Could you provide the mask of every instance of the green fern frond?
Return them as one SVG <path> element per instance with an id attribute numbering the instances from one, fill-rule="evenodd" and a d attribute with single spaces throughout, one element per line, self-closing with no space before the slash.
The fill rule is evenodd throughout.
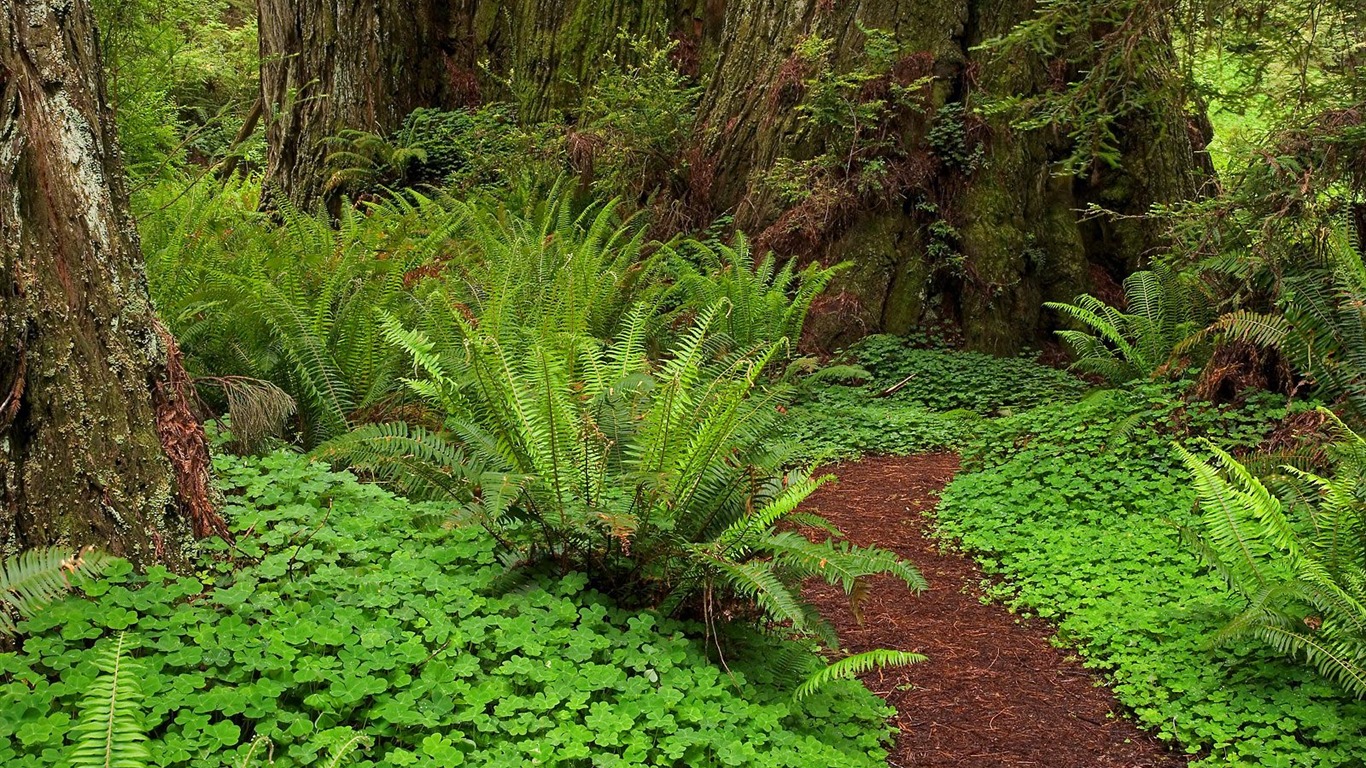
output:
<path id="1" fill-rule="evenodd" d="M 1101 375 L 1115 383 L 1156 375 L 1176 357 L 1194 351 L 1199 341 L 1192 336 L 1200 325 L 1194 299 L 1180 275 L 1165 267 L 1132 273 L 1123 283 L 1127 312 L 1110 306 L 1094 296 L 1083 294 L 1071 303 L 1049 302 L 1044 306 L 1057 312 L 1072 323 L 1085 329 L 1063 329 L 1057 334 L 1071 347 L 1076 358 L 1075 369 Z"/>
<path id="2" fill-rule="evenodd" d="M 109 560 L 105 555 L 89 547 L 74 554 L 62 548 L 50 547 L 30 550 L 0 561 L 0 636 L 12 636 L 17 632 L 16 621 L 32 615 L 46 605 L 64 596 L 71 589 L 71 576 L 94 577 L 107 567 Z"/>
<path id="3" fill-rule="evenodd" d="M 331 749 L 327 757 L 322 763 L 320 768 L 340 768 L 347 757 L 359 749 L 369 746 L 371 742 L 370 738 L 361 732 L 356 732 L 341 743 Z"/>
<path id="4" fill-rule="evenodd" d="M 1300 469 L 1284 469 L 1291 484 L 1293 509 L 1305 511 L 1314 525 L 1307 530 L 1291 521 L 1285 504 L 1241 463 L 1211 446 L 1218 467 L 1177 449 L 1192 472 L 1203 513 L 1200 535 L 1187 534 L 1192 547 L 1247 600 L 1247 607 L 1212 638 L 1218 643 L 1253 637 L 1285 655 L 1301 659 L 1354 694 L 1366 698 L 1366 548 L 1366 506 L 1357 490 L 1365 467 L 1359 438 L 1349 432 L 1338 448 L 1328 451 L 1339 461 L 1332 477 L 1322 477 Z"/>
<path id="5" fill-rule="evenodd" d="M 832 663 L 809 677 L 794 693 L 794 699 L 799 701 L 810 696 L 836 680 L 850 679 L 873 670 L 922 663 L 928 659 L 922 654 L 886 649 L 875 649 L 870 651 L 852 655 Z"/>
<path id="6" fill-rule="evenodd" d="M 138 663 L 125 653 L 125 635 L 120 634 L 116 642 L 98 651 L 95 663 L 101 674 L 90 684 L 80 704 L 80 713 L 72 732 L 73 748 L 70 759 L 71 768 L 146 768 L 151 758 L 147 745 L 147 736 L 140 722 L 142 693 L 140 682 L 141 672 Z"/>
<path id="7" fill-rule="evenodd" d="M 472 467 L 460 447 L 450 443 L 443 437 L 421 427 L 401 422 L 388 422 L 363 425 L 318 446 L 310 455 L 333 464 L 347 466 L 396 487 L 407 496 L 417 499 L 446 498 L 465 500 L 471 497 L 474 479 L 480 471 Z"/>
<path id="8" fill-rule="evenodd" d="M 774 621 L 789 622 L 794 629 L 801 631 L 808 629 L 808 613 L 797 594 L 782 581 L 774 571 L 771 563 L 757 560 L 742 562 L 731 562 L 721 559 L 712 559 L 712 563 L 724 578 L 726 587 L 753 600 Z"/>
<path id="9" fill-rule="evenodd" d="M 273 763 L 273 752 L 274 746 L 270 739 L 264 736 L 258 736 L 251 741 L 241 759 L 234 764 L 234 768 L 253 768 L 256 755 L 259 750 L 264 747 L 267 752 L 267 758 L 266 762 L 268 766 Z"/>

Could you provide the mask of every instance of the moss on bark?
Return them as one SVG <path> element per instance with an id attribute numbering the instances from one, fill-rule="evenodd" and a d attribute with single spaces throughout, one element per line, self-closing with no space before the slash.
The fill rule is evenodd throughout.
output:
<path id="1" fill-rule="evenodd" d="M 1052 86 L 1047 63 L 1031 55 L 988 58 L 977 47 L 984 39 L 1003 34 L 1034 11 L 1032 0 L 651 0 L 635 3 L 576 0 L 464 0 L 446 5 L 435 0 L 342 0 L 350 12 L 336 16 L 322 0 L 262 0 L 262 47 L 271 64 L 263 65 L 263 87 L 278 116 L 271 133 L 271 177 L 297 204 L 312 204 L 322 177 L 317 141 L 343 128 L 389 131 L 412 107 L 456 105 L 471 94 L 515 101 L 527 120 L 573 113 L 606 52 L 623 52 L 620 34 L 681 37 L 705 84 L 692 156 L 705 158 L 680 196 L 693 221 L 730 213 L 737 226 L 784 257 L 857 262 L 840 284 L 863 307 L 836 337 L 880 330 L 896 331 L 952 318 L 976 348 L 1006 353 L 1048 336 L 1050 321 L 1038 304 L 1088 290 L 1093 267 L 1121 277 L 1161 244 L 1160 231 L 1139 219 L 1082 220 L 1077 211 L 1096 201 L 1127 216 L 1196 194 L 1204 162 L 1190 139 L 1184 105 L 1172 100 L 1124 126 L 1123 171 L 1104 170 L 1087 179 L 1056 179 L 1054 164 L 1071 150 L 1054 131 L 1017 132 L 1003 118 L 979 119 L 972 110 L 988 96 L 1036 94 Z M 850 126 L 815 125 L 800 113 L 808 82 L 822 67 L 835 77 L 867 66 L 869 30 L 883 30 L 899 49 L 892 67 L 869 82 L 860 97 L 866 104 L 932 77 L 917 110 L 902 104 L 876 139 L 887 144 L 874 158 L 841 143 Z M 795 204 L 763 181 L 780 162 L 799 163 L 823 157 L 832 169 L 809 199 Z M 819 63 L 804 61 L 797 51 L 815 37 L 830 43 Z M 361 42 L 381 39 L 386 49 L 375 51 Z M 1163 94 L 1164 81 L 1139 84 Z M 298 40 L 304 23 L 318 35 Z"/>
<path id="2" fill-rule="evenodd" d="M 820 228 L 808 228 L 806 238 L 759 237 L 793 258 L 856 261 L 841 286 L 857 297 L 866 329 L 895 332 L 952 319 L 972 348 L 1007 354 L 1047 337 L 1052 325 L 1040 304 L 1088 290 L 1093 265 L 1116 275 L 1133 269 L 1163 241 L 1155 225 L 1138 220 L 1085 221 L 1079 211 L 1095 200 L 1122 214 L 1142 214 L 1152 205 L 1195 196 L 1205 161 L 1189 139 L 1183 105 L 1176 100 L 1122 128 L 1133 132 L 1124 143 L 1123 171 L 1109 171 L 1085 180 L 1055 177 L 1055 164 L 1070 148 L 1051 130 L 1020 132 L 999 117 L 985 120 L 972 115 L 973 106 L 992 96 L 1029 94 L 1050 86 L 1045 62 L 1026 56 L 988 58 L 976 46 L 988 37 L 1004 33 L 1032 12 L 1032 3 L 1019 0 L 988 4 L 975 0 L 860 0 L 844 4 L 739 2 L 728 4 L 715 79 L 702 104 L 709 154 L 720 159 L 714 199 L 736 211 L 737 226 L 749 231 L 781 233 L 795 214 L 754 182 L 782 159 L 804 159 L 833 149 L 830 134 L 814 130 L 798 118 L 792 92 L 794 51 L 812 34 L 833 40 L 830 67 L 838 74 L 862 67 L 868 28 L 887 30 L 901 47 L 901 66 L 936 78 L 920 119 L 902 118 L 900 141 L 880 158 L 894 170 L 881 198 L 861 191 L 856 204 L 820 207 Z M 935 124 L 945 119 L 963 119 L 961 139 Z M 852 173 L 850 187 L 867 181 Z"/>
<path id="3" fill-rule="evenodd" d="M 182 548 L 191 540 L 194 526 L 181 508 L 176 470 L 194 462 L 205 472 L 208 450 L 197 422 L 184 423 L 184 390 L 167 377 L 168 343 L 160 336 L 149 298 L 136 233 L 130 215 L 111 114 L 104 103 L 92 16 L 85 0 L 0 4 L 0 419 L 0 556 L 32 546 L 94 544 L 138 562 L 184 563 Z M 169 460 L 159 423 L 177 426 L 177 448 Z M 213 510 L 199 505 L 196 513 L 214 516 L 204 525 L 219 525 Z M 204 476 L 194 478 L 201 502 L 206 484 Z"/>

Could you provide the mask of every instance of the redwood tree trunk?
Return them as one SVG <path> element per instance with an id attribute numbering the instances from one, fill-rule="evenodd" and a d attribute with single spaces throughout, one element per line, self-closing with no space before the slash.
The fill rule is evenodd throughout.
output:
<path id="1" fill-rule="evenodd" d="M 384 134 L 397 128 L 407 114 L 419 107 L 457 108 L 493 98 L 514 103 L 525 120 L 540 120 L 577 105 L 582 89 L 602 66 L 602 55 L 629 47 L 619 33 L 660 37 L 693 18 L 680 8 L 695 6 L 696 0 L 397 0 L 258 0 L 262 90 L 266 106 L 269 186 L 305 210 L 325 201 L 325 139 L 347 128 Z"/>
<path id="2" fill-rule="evenodd" d="M 310 209 L 322 198 L 326 176 L 324 139 L 346 128 L 384 133 L 397 127 L 403 117 L 417 107 L 446 103 L 450 91 L 445 52 L 452 3 L 447 0 L 258 0 L 261 83 L 266 123 L 268 195 L 281 194 L 301 208 Z"/>
<path id="3" fill-rule="evenodd" d="M 1002 59 L 974 49 L 985 40 L 1005 33 L 1034 12 L 1031 0 L 734 0 L 728 3 L 714 75 L 703 103 L 701 121 L 716 179 L 707 193 L 721 208 L 735 210 L 737 227 L 756 236 L 760 247 L 793 258 L 854 261 L 854 266 L 815 309 L 809 328 L 823 347 L 876 331 L 903 333 L 914 328 L 945 324 L 958 327 L 971 347 L 1005 354 L 1048 337 L 1043 301 L 1064 300 L 1126 275 L 1163 242 L 1158 227 L 1134 217 L 1153 205 L 1195 196 L 1207 169 L 1177 97 L 1124 126 L 1123 170 L 1103 170 L 1083 179 L 1055 175 L 1056 163 L 1072 149 L 1056 131 L 1016 131 L 1004 117 L 980 119 L 972 109 L 992 96 L 1027 96 L 1053 86 L 1049 63 L 1020 53 Z M 887 30 L 900 48 L 897 62 L 885 79 L 865 86 L 866 98 L 885 98 L 891 86 L 922 87 L 920 108 L 889 120 L 886 148 L 858 161 L 800 203 L 780 200 L 759 180 L 781 162 L 799 161 L 846 148 L 799 117 L 815 67 L 795 53 L 802 42 L 816 36 L 830 41 L 828 72 L 846 73 L 866 65 L 865 43 L 869 29 Z M 1079 211 L 1094 201 L 1127 217 L 1084 220 Z M 1170 83 L 1152 82 L 1143 85 L 1158 90 Z"/>
<path id="4" fill-rule="evenodd" d="M 0 554 L 45 544 L 96 545 L 139 562 L 182 562 L 189 537 L 223 530 L 209 498 L 207 443 L 185 400 L 187 384 L 171 339 L 155 320 L 127 197 L 112 117 L 104 101 L 93 18 L 86 0 L 0 0 Z"/>
<path id="5" fill-rule="evenodd" d="M 683 206 L 695 222 L 731 213 L 738 228 L 783 257 L 856 264 L 817 306 L 808 327 L 818 346 L 841 343 L 866 333 L 948 324 L 960 329 L 971 347 L 1004 353 L 1051 337 L 1043 303 L 1106 287 L 1138 267 L 1163 242 L 1157 227 L 1138 217 L 1153 205 L 1195 196 L 1207 167 L 1178 95 L 1121 125 L 1123 170 L 1103 169 L 1084 178 L 1058 177 L 1055 164 L 1072 150 L 1063 136 L 1052 130 L 1017 131 L 1005 118 L 980 119 L 974 109 L 993 96 L 1034 94 L 1057 86 L 1057 64 L 1026 54 L 995 58 L 975 49 L 1033 14 L 1034 0 L 540 0 L 343 0 L 340 7 L 317 0 L 260 0 L 264 95 L 270 108 L 270 182 L 298 205 L 314 205 L 325 173 L 318 142 L 346 127 L 388 132 L 415 106 L 451 107 L 481 99 L 512 101 L 529 121 L 562 114 L 568 121 L 606 52 L 622 50 L 618 33 L 678 38 L 686 61 L 706 83 L 696 142 L 685 163 L 692 179 Z M 796 52 L 817 37 L 830 42 L 823 64 L 833 74 L 846 74 L 865 65 L 868 30 L 886 30 L 898 49 L 895 67 L 865 87 L 867 100 L 887 98 L 894 88 L 918 88 L 920 104 L 879 126 L 858 126 L 884 146 L 875 153 L 850 152 L 830 128 L 803 119 L 809 80 L 820 73 Z M 775 193 L 774 172 L 814 158 L 839 156 L 845 170 L 789 188 L 812 193 L 796 202 Z M 1084 219 L 1078 212 L 1095 202 L 1122 216 Z M 1166 93 L 1160 65 L 1142 87 Z"/>

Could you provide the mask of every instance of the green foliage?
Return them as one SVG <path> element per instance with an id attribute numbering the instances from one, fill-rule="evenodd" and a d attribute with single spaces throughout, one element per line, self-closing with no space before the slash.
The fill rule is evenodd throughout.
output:
<path id="1" fill-rule="evenodd" d="M 971 437 L 983 417 L 1004 414 L 1048 402 L 1077 400 L 1086 385 L 1069 374 L 1042 366 L 1025 358 L 997 358 L 989 355 L 923 348 L 902 337 L 879 335 L 862 340 L 846 355 L 859 366 L 833 365 L 800 378 L 800 394 L 781 427 L 783 438 L 794 445 L 798 456 L 821 461 L 870 454 L 901 455 L 924 451 L 955 448 Z"/>
<path id="2" fill-rule="evenodd" d="M 549 126 L 521 127 L 508 106 L 495 103 L 478 108 L 448 111 L 422 107 L 407 115 L 400 127 L 388 136 L 357 130 L 347 130 L 329 140 L 327 189 L 353 195 L 370 195 L 413 187 L 431 187 L 465 193 L 494 190 L 516 185 L 547 186 L 560 171 L 562 147 Z"/>
<path id="3" fill-rule="evenodd" d="M 187 368 L 225 394 L 225 405 L 242 404 L 243 388 L 232 383 L 250 379 L 267 382 L 248 400 L 255 416 L 289 414 L 280 392 L 298 404 L 293 434 L 306 447 L 346 431 L 350 424 L 380 419 L 401 404 L 398 394 L 402 360 L 383 342 L 379 312 L 406 316 L 412 310 L 412 291 L 448 253 L 449 242 L 462 214 L 445 202 L 416 195 L 369 205 L 364 213 L 345 207 L 335 228 L 325 215 L 308 215 L 284 205 L 280 210 L 282 224 L 275 227 L 254 211 L 254 188 L 232 184 L 225 190 L 193 189 L 143 225 L 143 237 L 153 300 L 187 353 Z M 242 427 L 266 428 L 263 420 L 244 418 L 240 408 L 232 420 Z M 241 435 L 249 443 L 260 435 Z"/>
<path id="4" fill-rule="evenodd" d="M 913 339 L 886 335 L 867 337 L 852 349 L 856 358 L 872 375 L 869 385 L 879 392 L 904 381 L 905 385 L 890 396 L 890 402 L 902 402 L 937 411 L 970 410 L 982 415 L 1007 415 L 1013 411 L 1065 399 L 1075 399 L 1088 388 L 1086 384 L 1066 372 L 1040 365 L 1025 354 L 1018 357 L 997 357 L 981 353 L 926 348 Z"/>
<path id="5" fill-rule="evenodd" d="M 40 547 L 25 551 L 0 561 L 0 638 L 16 635 L 16 620 L 30 616 L 47 604 L 65 595 L 71 587 L 71 577 L 93 577 L 102 572 L 108 562 L 105 556 L 90 547 L 74 554 L 60 547 Z"/>
<path id="6" fill-rule="evenodd" d="M 694 124 L 702 89 L 677 69 L 673 58 L 679 44 L 676 40 L 660 46 L 645 36 L 624 41 L 631 54 L 624 63 L 611 53 L 605 55 L 603 70 L 585 96 L 579 121 L 584 130 L 570 142 L 571 160 L 577 147 L 584 156 L 577 161 L 590 163 L 594 189 L 603 197 L 620 197 L 639 203 L 657 190 L 680 185 L 688 169 L 683 150 L 694 137 Z"/>
<path id="7" fill-rule="evenodd" d="M 1159 267 L 1149 271 L 1135 272 L 1123 281 L 1127 312 L 1111 306 L 1091 295 L 1078 296 L 1075 304 L 1049 303 L 1044 305 L 1090 330 L 1063 330 L 1057 332 L 1072 348 L 1077 358 L 1074 369 L 1099 375 L 1116 384 L 1155 376 L 1172 367 L 1177 348 L 1201 328 L 1196 316 L 1194 300 L 1180 275 L 1169 269 Z"/>
<path id="8" fill-rule="evenodd" d="M 865 42 L 857 65 L 841 72 L 833 64 L 833 40 L 816 35 L 807 36 L 798 46 L 793 56 L 809 73 L 803 81 L 805 93 L 795 110 L 812 129 L 830 132 L 836 157 L 871 154 L 892 148 L 896 138 L 886 129 L 901 110 L 917 111 L 921 110 L 921 83 L 888 82 L 883 94 L 869 99 L 870 85 L 887 78 L 905 50 L 891 31 L 860 26 Z"/>
<path id="9" fill-rule="evenodd" d="M 683 255 L 674 265 L 678 293 L 684 305 L 694 307 L 723 306 L 723 314 L 716 325 L 738 348 L 747 348 L 755 344 L 786 339 L 793 348 L 801 339 L 804 322 L 812 303 L 846 265 L 827 268 L 815 262 L 798 273 L 794 259 L 788 260 L 780 269 L 772 252 L 757 261 L 750 252 L 748 241 L 741 235 L 737 235 L 733 246 L 716 243 L 685 242 L 679 249 Z"/>
<path id="10" fill-rule="evenodd" d="M 790 108 L 796 113 L 799 132 L 804 141 L 796 142 L 753 177 L 754 184 L 786 206 L 825 206 L 851 198 L 882 202 L 900 190 L 906 180 L 894 178 L 893 165 L 908 154 L 904 138 L 913 120 L 918 122 L 927 113 L 932 76 L 909 78 L 897 68 L 908 52 L 892 31 L 859 26 L 864 45 L 845 66 L 837 65 L 833 40 L 815 33 L 801 39 L 780 71 L 767 108 L 775 110 Z M 817 145 L 814 153 L 808 148 L 807 139 Z"/>
<path id="11" fill-rule="evenodd" d="M 486 199 L 453 204 L 462 217 L 459 268 L 423 305 L 420 327 L 435 338 L 450 337 L 461 320 L 477 319 L 479 327 L 502 338 L 526 327 L 544 333 L 582 334 L 599 339 L 611 338 L 634 302 L 650 302 L 658 272 L 658 260 L 648 253 L 645 228 L 638 218 L 620 219 L 615 202 L 576 208 L 571 195 L 558 189 L 545 198 L 534 200 L 524 211 L 509 210 Z"/>
<path id="12" fill-rule="evenodd" d="M 1328 231 L 1324 240 L 1326 264 L 1319 268 L 1303 267 L 1284 278 L 1280 291 L 1279 312 L 1262 313 L 1239 309 L 1221 316 L 1206 332 L 1228 340 L 1245 342 L 1281 350 L 1296 370 L 1313 381 L 1319 397 L 1346 407 L 1355 423 L 1366 423 L 1366 266 L 1354 226 L 1340 222 Z"/>
<path id="13" fill-rule="evenodd" d="M 734 248 L 680 240 L 664 247 L 647 242 L 643 220 L 618 216 L 618 203 L 576 205 L 572 193 L 554 188 L 546 197 L 532 192 L 518 207 L 482 193 L 461 201 L 448 196 L 428 197 L 414 191 L 340 212 L 338 221 L 281 207 L 278 225 L 256 211 L 257 187 L 232 180 L 221 188 L 198 186 L 177 192 L 168 184 L 152 191 L 170 198 L 142 222 L 152 299 L 178 339 L 207 402 L 229 414 L 238 449 L 252 449 L 268 434 L 281 434 L 308 449 L 360 425 L 401 419 L 423 428 L 441 424 L 410 395 L 400 378 L 412 369 L 401 352 L 385 341 L 384 318 L 419 327 L 434 339 L 449 336 L 458 319 L 472 320 L 501 338 L 525 328 L 605 339 L 614 338 L 629 307 L 638 304 L 656 307 L 645 320 L 643 341 L 652 354 L 676 332 L 672 321 L 724 300 L 716 327 L 736 349 L 798 337 L 811 302 L 835 273 L 829 268 L 777 268 L 772 257 L 752 265 L 743 240 Z"/>
<path id="14" fill-rule="evenodd" d="M 423 328 L 409 329 L 392 320 L 385 326 L 389 339 L 409 355 L 420 374 L 408 384 L 445 422 L 444 434 L 366 434 L 362 464 L 396 466 L 409 493 L 426 487 L 465 503 L 459 515 L 489 531 L 502 544 L 504 559 L 521 566 L 552 564 L 562 573 L 579 569 L 624 603 L 660 606 L 667 613 L 737 598 L 757 606 L 770 621 L 788 623 L 796 631 L 824 631 L 824 623 L 798 598 L 800 580 L 817 575 L 854 595 L 863 578 L 889 572 L 918 590 L 925 586 L 919 574 L 886 552 L 828 540 L 820 544 L 778 529 L 821 481 L 799 471 L 781 472 L 783 455 L 767 448 L 766 440 L 777 418 L 782 393 L 761 387 L 764 368 L 782 350 L 782 339 L 727 353 L 714 334 L 720 307 L 705 308 L 658 362 L 645 353 L 652 306 L 635 305 L 610 343 L 599 342 L 583 318 L 553 313 L 514 316 L 506 311 L 512 302 L 493 291 L 475 318 L 437 309 L 451 304 L 437 294 Z M 323 455 L 347 459 L 357 447 L 352 437 L 323 445 Z M 489 283 L 520 294 L 521 286 L 509 281 Z M 572 262 L 559 265 L 562 275 L 579 272 Z M 587 248 L 573 258 L 592 258 Z"/>
<path id="15" fill-rule="evenodd" d="M 875 669 L 919 663 L 927 660 L 925 656 L 918 654 L 886 649 L 876 649 L 846 657 L 827 666 L 813 675 L 797 689 L 794 696 L 799 700 L 824 687 L 834 680 L 849 679 Z"/>
<path id="16" fill-rule="evenodd" d="M 747 635 L 753 653 L 726 648 L 729 674 L 708 659 L 701 627 L 619 609 L 575 576 L 533 582 L 516 593 L 500 594 L 494 541 L 477 529 L 436 525 L 448 506 L 408 503 L 295 455 L 273 453 L 259 459 L 216 459 L 238 548 L 202 562 L 194 577 L 154 567 L 140 576 L 124 561 L 114 561 L 105 579 L 85 585 L 88 598 L 58 602 L 26 622 L 22 652 L 0 654 L 0 763 L 9 768 L 61 766 L 75 737 L 71 717 L 102 673 L 111 645 L 103 636 L 125 630 L 124 656 L 137 658 L 143 705 L 140 718 L 153 766 L 211 768 L 254 764 L 269 739 L 276 768 L 324 765 L 361 734 L 374 743 L 359 764 L 378 768 L 454 765 L 519 768 L 539 760 L 562 766 L 878 766 L 883 761 L 887 708 L 856 682 L 835 682 L 797 704 L 769 661 L 790 656 L 805 676 L 819 663 L 809 651 L 778 640 Z"/>
<path id="17" fill-rule="evenodd" d="M 145 768 L 150 760 L 146 734 L 138 720 L 143 696 L 139 679 L 143 672 L 140 666 L 124 652 L 125 635 L 120 634 L 116 642 L 97 651 L 94 663 L 100 674 L 91 682 L 80 705 L 80 714 L 72 732 L 74 744 L 70 761 L 71 768 Z"/>
<path id="18" fill-rule="evenodd" d="M 416 184 L 418 179 L 426 175 L 428 154 L 424 143 L 414 137 L 407 123 L 394 136 L 387 138 L 376 133 L 348 128 L 323 142 L 330 148 L 325 160 L 330 174 L 324 188 L 329 191 L 344 190 L 354 193 L 373 189 L 410 187 Z"/>
<path id="19" fill-rule="evenodd" d="M 1174 384 L 1145 383 L 1092 395 L 1078 404 L 1055 403 L 982 425 L 965 454 L 966 468 L 945 491 L 938 515 L 941 534 L 975 553 L 988 571 L 1008 581 L 990 592 L 1023 613 L 1039 615 L 1057 624 L 1059 641 L 1075 648 L 1088 665 L 1106 671 L 1118 699 L 1144 726 L 1202 756 L 1200 766 L 1359 766 L 1359 735 L 1366 726 L 1366 704 L 1352 701 L 1337 687 L 1255 645 L 1210 646 L 1209 640 L 1243 604 L 1215 574 L 1200 574 L 1196 558 L 1172 524 L 1191 525 L 1194 497 L 1171 439 L 1206 436 L 1225 450 L 1243 450 L 1260 444 L 1275 421 L 1287 414 L 1284 402 L 1266 393 L 1252 397 L 1244 407 L 1216 407 L 1182 402 Z"/>
<path id="20" fill-rule="evenodd" d="M 961 172 L 970 173 L 981 167 L 985 160 L 985 149 L 983 144 L 970 142 L 967 135 L 966 124 L 966 108 L 962 102 L 948 102 L 937 110 L 926 136 L 926 142 L 938 158 L 949 167 Z"/>
<path id="21" fill-rule="evenodd" d="M 685 183 L 688 165 L 685 150 L 694 137 L 694 122 L 702 89 L 679 71 L 673 59 L 678 43 L 657 44 L 648 37 L 623 39 L 623 55 L 605 54 L 601 72 L 587 89 L 576 113 L 576 129 L 566 132 L 564 124 L 555 121 L 525 124 L 518 119 L 525 116 L 515 105 L 495 102 L 478 108 L 447 111 L 425 108 L 410 113 L 399 128 L 385 135 L 361 130 L 346 130 L 328 140 L 328 189 L 358 198 L 414 187 L 431 187 L 459 193 L 506 191 L 512 187 L 548 188 L 565 171 L 578 172 L 583 192 L 590 189 L 602 199 L 623 199 L 633 208 L 642 207 L 659 191 L 679 192 Z M 505 83 L 515 94 L 524 84 Z"/>
<path id="22" fill-rule="evenodd" d="M 1202 513 L 1199 530 L 1192 540 L 1202 557 L 1246 602 L 1246 607 L 1217 636 L 1225 644 L 1252 637 L 1286 655 L 1300 658 L 1359 697 L 1366 697 L 1366 506 L 1361 497 L 1361 486 L 1366 473 L 1366 441 L 1344 428 L 1343 440 L 1331 450 L 1337 461 L 1332 478 L 1289 469 L 1292 493 L 1288 501 L 1276 497 L 1261 480 L 1226 452 L 1212 446 L 1213 464 L 1183 449 L 1177 449 L 1193 475 L 1196 494 Z"/>
<path id="23" fill-rule="evenodd" d="M 218 159 L 232 141 L 258 91 L 256 11 L 252 3 L 241 0 L 92 0 L 98 31 L 108 103 L 115 113 L 123 161 L 135 180 L 152 180 L 173 175 L 193 159 Z M 253 157 L 260 154 L 259 147 L 253 149 Z"/>

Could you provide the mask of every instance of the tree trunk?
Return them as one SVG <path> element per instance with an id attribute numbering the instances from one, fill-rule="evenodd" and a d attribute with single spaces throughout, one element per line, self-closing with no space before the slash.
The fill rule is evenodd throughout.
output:
<path id="1" fill-rule="evenodd" d="M 154 319 L 134 225 L 128 213 L 124 172 L 118 155 L 112 114 L 105 105 L 93 19 L 86 0 L 0 0 L 0 519 L 0 556 L 44 544 L 97 545 L 138 562 L 182 563 L 190 537 L 224 530 L 210 501 L 207 442 L 186 401 L 188 386 L 172 340 Z"/>
<path id="2" fill-rule="evenodd" d="M 682 205 L 696 221 L 730 213 L 739 228 L 782 257 L 856 264 L 817 306 L 808 327 L 818 347 L 841 343 L 867 333 L 948 324 L 960 329 L 971 347 L 1004 353 L 1048 338 L 1052 319 L 1040 305 L 1107 286 L 1131 272 L 1162 242 L 1156 226 L 1138 217 L 1152 206 L 1195 196 L 1206 166 L 1177 96 L 1123 125 L 1123 170 L 1103 169 L 1084 178 L 1058 176 L 1057 163 L 1072 147 L 1051 128 L 1019 132 L 1003 117 L 983 119 L 974 110 L 989 97 L 1035 94 L 1056 86 L 1056 64 L 1032 55 L 988 56 L 974 48 L 1032 15 L 1033 0 L 610 0 L 457 0 L 342 0 L 347 12 L 338 16 L 323 0 L 260 0 L 264 91 L 271 121 L 269 180 L 299 206 L 315 205 L 324 173 L 319 141 L 345 127 L 387 132 L 417 106 L 451 107 L 489 97 L 513 102 L 529 121 L 561 114 L 568 122 L 606 52 L 622 52 L 618 32 L 679 39 L 687 67 L 696 67 L 705 84 L 696 146 L 688 153 L 691 182 Z M 868 39 L 879 29 L 896 49 L 894 60 L 864 83 L 849 107 L 853 125 L 841 125 L 838 113 L 815 120 L 810 83 L 868 71 Z M 874 101 L 900 99 L 898 107 L 870 126 L 855 112 Z M 804 163 L 823 166 L 817 175 L 774 182 Z M 1093 202 L 1123 215 L 1086 219 L 1078 213 Z M 1139 84 L 1161 94 L 1166 82 Z"/>
<path id="3" fill-rule="evenodd" d="M 1055 165 L 1071 148 L 1052 130 L 1017 131 L 1003 118 L 980 119 L 972 109 L 990 96 L 1026 96 L 1051 86 L 1047 62 L 1018 55 L 997 59 L 974 49 L 981 41 L 1003 34 L 1034 12 L 1029 0 L 855 0 L 747 0 L 728 4 L 714 76 L 703 103 L 701 121 L 715 169 L 707 196 L 735 212 L 737 228 L 756 234 L 759 246 L 788 257 L 854 262 L 854 266 L 813 311 L 809 329 L 817 346 L 836 344 L 870 332 L 904 333 L 916 327 L 955 326 L 971 347 L 1005 354 L 1046 338 L 1050 320 L 1041 306 L 1122 278 L 1162 243 L 1156 225 L 1129 218 L 1083 220 L 1080 211 L 1093 201 L 1124 215 L 1143 214 L 1153 204 L 1193 197 L 1207 167 L 1191 138 L 1182 104 L 1175 100 L 1127 125 L 1122 171 L 1106 170 L 1086 179 L 1056 176 Z M 886 125 L 860 127 L 883 143 L 872 151 L 853 148 L 800 114 L 811 105 L 807 84 L 825 75 L 855 72 L 868 66 L 867 30 L 886 30 L 899 49 L 886 73 L 864 85 L 859 99 L 888 99 L 896 87 L 916 91 L 917 106 L 887 115 Z M 807 186 L 814 191 L 798 202 L 780 200 L 763 180 L 779 167 L 833 153 L 847 155 L 840 169 Z M 815 62 L 798 52 L 814 38 L 829 40 L 827 57 Z"/>
<path id="4" fill-rule="evenodd" d="M 307 210 L 327 200 L 324 139 L 348 128 L 384 134 L 397 128 L 408 113 L 420 107 L 454 108 L 474 105 L 489 97 L 514 103 L 525 120 L 541 120 L 578 105 L 582 91 L 601 67 L 603 54 L 625 52 L 628 42 L 618 34 L 649 35 L 659 39 L 682 24 L 695 25 L 691 14 L 677 9 L 697 3 L 672 0 L 627 1 L 571 0 L 258 0 L 262 90 L 266 105 L 269 185 L 297 206 Z"/>

